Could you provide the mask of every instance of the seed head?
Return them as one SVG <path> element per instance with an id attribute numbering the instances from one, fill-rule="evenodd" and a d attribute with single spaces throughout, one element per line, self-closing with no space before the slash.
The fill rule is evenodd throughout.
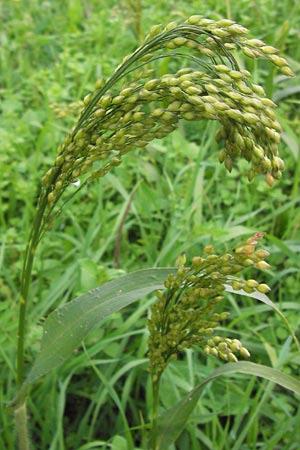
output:
<path id="1" fill-rule="evenodd" d="M 177 261 L 178 268 L 176 273 L 169 275 L 165 283 L 165 290 L 157 292 L 158 301 L 151 307 L 151 318 L 148 324 L 149 334 L 149 369 L 153 377 L 159 377 L 170 361 L 175 359 L 185 348 L 196 346 L 203 348 L 205 354 L 215 356 L 225 361 L 236 362 L 239 356 L 246 359 L 251 355 L 238 339 L 232 339 L 214 334 L 221 321 L 226 320 L 229 315 L 228 311 L 222 310 L 225 298 L 222 294 L 228 284 L 235 290 L 242 289 L 246 292 L 251 293 L 256 292 L 266 293 L 271 289 L 265 284 L 258 283 L 255 279 L 244 280 L 237 278 L 237 274 L 241 273 L 245 267 L 255 264 L 258 269 L 268 254 L 267 250 L 256 250 L 256 246 L 265 234 L 258 231 L 232 253 L 221 255 L 215 253 L 212 245 L 205 247 L 205 256 L 195 256 L 192 260 L 190 267 L 186 266 L 186 259 L 185 255 L 179 257 Z"/>
<path id="2" fill-rule="evenodd" d="M 232 52 L 239 48 L 250 58 L 266 58 L 288 76 L 294 75 L 286 60 L 277 54 L 277 50 L 260 40 L 247 38 L 247 29 L 231 20 L 223 19 L 216 21 L 193 15 L 182 24 L 170 23 L 165 28 L 160 24 L 152 28 L 144 43 L 133 53 L 125 57 L 109 79 L 96 81 L 95 91 L 87 94 L 81 104 L 83 109 L 77 123 L 58 150 L 58 155 L 53 166 L 42 179 L 42 197 L 51 211 L 70 184 L 83 175 L 86 183 L 103 176 L 121 163 L 121 156 L 136 148 L 145 148 L 152 139 L 164 137 L 173 131 L 182 118 L 190 121 L 217 120 L 220 124 L 217 141 L 223 141 L 223 149 L 218 158 L 230 172 L 239 158 L 244 158 L 251 164 L 247 176 L 251 181 L 256 174 L 265 174 L 267 183 L 271 186 L 275 179 L 280 179 L 284 162 L 277 156 L 281 128 L 276 119 L 274 103 L 268 99 L 260 86 L 250 83 L 249 72 L 240 69 Z M 161 76 L 153 75 L 157 61 L 166 57 L 172 59 L 172 72 Z M 188 61 L 190 66 L 179 69 L 181 56 L 184 62 Z M 174 49 L 174 52 L 166 52 L 166 47 Z"/>

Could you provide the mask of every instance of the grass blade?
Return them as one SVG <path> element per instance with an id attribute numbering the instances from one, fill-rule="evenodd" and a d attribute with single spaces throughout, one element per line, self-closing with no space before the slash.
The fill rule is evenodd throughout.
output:
<path id="1" fill-rule="evenodd" d="M 161 269 L 147 269 L 134 272 L 109 282 L 78 297 L 72 301 L 58 308 L 49 315 L 44 325 L 44 331 L 41 346 L 41 350 L 34 363 L 24 384 L 23 389 L 53 369 L 59 367 L 71 355 L 73 351 L 81 342 L 93 327 L 111 314 L 154 291 L 163 288 L 164 282 L 169 274 L 176 271 L 178 269 L 166 268 Z"/>
<path id="2" fill-rule="evenodd" d="M 197 385 L 193 390 L 174 406 L 168 410 L 160 417 L 159 422 L 158 434 L 156 450 L 167 450 L 170 445 L 177 439 L 183 430 L 186 423 L 190 415 L 198 402 L 203 387 L 211 381 L 223 375 L 227 375 L 239 373 L 243 373 L 263 378 L 276 383 L 281 386 L 292 391 L 297 394 L 300 394 L 300 381 L 276 369 L 250 362 L 238 362 L 236 363 L 228 363 L 219 368 Z"/>
<path id="3" fill-rule="evenodd" d="M 254 298 L 267 305 L 273 309 L 280 317 L 285 324 L 289 331 L 296 345 L 299 352 L 300 352 L 300 345 L 299 341 L 294 332 L 290 324 L 285 316 L 281 311 L 268 297 L 268 296 L 256 290 L 252 293 L 248 293 L 241 289 L 242 290 L 234 290 L 230 285 L 226 285 L 226 291 L 229 292 L 240 295 L 248 297 Z"/>

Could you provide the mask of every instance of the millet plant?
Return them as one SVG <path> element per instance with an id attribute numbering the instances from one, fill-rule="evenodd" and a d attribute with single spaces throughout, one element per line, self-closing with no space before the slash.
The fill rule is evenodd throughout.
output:
<path id="1" fill-rule="evenodd" d="M 218 256 L 210 245 L 204 249 L 205 256 L 194 257 L 189 265 L 183 256 L 179 257 L 175 268 L 147 269 L 130 274 L 97 288 L 52 312 L 45 321 L 40 353 L 28 374 L 24 378 L 24 355 L 26 319 L 34 259 L 38 245 L 57 215 L 63 210 L 69 198 L 89 183 L 104 176 L 120 164 L 128 152 L 146 147 L 151 140 L 163 138 L 174 130 L 182 119 L 189 121 L 216 120 L 221 125 L 216 137 L 223 146 L 218 158 L 230 173 L 236 160 L 243 158 L 249 162 L 248 178 L 251 182 L 256 175 L 263 174 L 269 186 L 281 178 L 284 164 L 278 155 L 281 127 L 276 119 L 274 103 L 266 97 L 262 87 L 251 82 L 249 71 L 240 68 L 234 56 L 239 51 L 251 58 L 265 58 L 275 65 L 285 76 L 294 76 L 285 58 L 278 56 L 277 50 L 258 39 L 248 39 L 246 28 L 230 20 L 215 21 L 198 16 L 192 16 L 183 23 L 154 26 L 142 45 L 124 59 L 109 79 L 96 81 L 95 90 L 84 98 L 79 119 L 58 150 L 57 156 L 52 166 L 43 177 L 35 215 L 24 258 L 20 290 L 17 365 L 17 394 L 11 405 L 15 412 L 19 448 L 23 450 L 31 448 L 27 432 L 26 401 L 30 387 L 38 378 L 62 364 L 91 329 L 103 318 L 155 290 L 157 298 L 151 309 L 151 317 L 148 322 L 149 338 L 149 368 L 153 389 L 153 411 L 144 448 L 165 450 L 176 439 L 198 399 L 201 386 L 212 379 L 225 373 L 245 372 L 270 379 L 295 392 L 300 392 L 300 383 L 287 375 L 270 368 L 247 362 L 238 362 L 238 357 L 247 358 L 249 353 L 239 340 L 220 336 L 215 332 L 220 322 L 227 318 L 228 312 L 223 310 L 224 290 L 254 297 L 279 311 L 266 295 L 270 288 L 252 279 L 242 280 L 237 276 L 247 267 L 268 268 L 267 251 L 255 248 L 264 233 L 257 232 L 232 252 Z M 175 360 L 183 350 L 194 346 L 201 347 L 207 355 L 212 355 L 228 362 L 203 382 L 185 399 L 159 419 L 158 410 L 160 379 L 170 360 Z M 158 76 L 157 67 L 162 59 L 167 59 L 170 73 Z M 70 195 L 68 187 L 80 180 L 80 186 Z"/>

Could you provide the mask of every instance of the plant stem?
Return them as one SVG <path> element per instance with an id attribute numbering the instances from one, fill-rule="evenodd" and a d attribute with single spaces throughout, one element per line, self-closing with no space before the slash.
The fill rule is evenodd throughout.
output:
<path id="1" fill-rule="evenodd" d="M 152 419 L 151 440 L 151 450 L 156 450 L 157 438 L 157 423 L 158 415 L 159 395 L 160 381 L 160 377 L 152 381 L 153 404 L 152 413 Z"/>
<path id="2" fill-rule="evenodd" d="M 30 450 L 30 442 L 28 433 L 27 422 L 26 404 L 24 402 L 22 405 L 15 410 L 15 421 L 17 433 L 18 450 Z"/>
<path id="3" fill-rule="evenodd" d="M 19 391 L 24 379 L 24 349 L 25 337 L 26 315 L 26 308 L 28 301 L 29 291 L 32 275 L 33 264 L 37 246 L 38 245 L 43 228 L 43 219 L 47 203 L 46 196 L 42 196 L 38 204 L 37 210 L 27 244 L 21 276 L 20 302 L 19 307 L 19 316 L 17 342 L 17 387 Z M 19 406 L 15 408 L 15 423 L 19 450 L 30 450 L 30 443 L 28 433 L 26 406 L 26 389 L 18 401 Z"/>
<path id="4" fill-rule="evenodd" d="M 17 340 L 17 387 L 20 388 L 24 378 L 24 346 L 25 336 L 26 314 L 26 306 L 27 306 L 29 290 L 31 281 L 32 269 L 37 246 L 39 242 L 43 226 L 43 218 L 47 203 L 45 197 L 43 196 L 40 201 L 38 207 L 31 231 L 26 249 L 23 267 L 22 269 L 21 280 L 19 312 L 18 331 Z"/>

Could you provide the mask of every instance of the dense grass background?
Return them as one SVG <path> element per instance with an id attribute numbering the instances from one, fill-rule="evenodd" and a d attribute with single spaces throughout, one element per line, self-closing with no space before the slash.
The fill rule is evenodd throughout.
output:
<path id="1" fill-rule="evenodd" d="M 292 80 L 279 75 L 268 65 L 246 61 L 238 54 L 239 61 L 253 73 L 253 77 L 279 105 L 278 116 L 284 129 L 280 155 L 285 159 L 286 169 L 283 179 L 271 189 L 261 179 L 248 184 L 243 163 L 228 176 L 217 161 L 218 146 L 213 138 L 218 125 L 213 123 L 193 124 L 182 123 L 181 128 L 164 140 L 155 142 L 142 152 L 129 154 L 122 165 L 102 180 L 91 185 L 72 200 L 46 235 L 37 255 L 32 290 L 32 301 L 28 311 L 27 364 L 32 362 L 39 348 L 43 319 L 53 308 L 106 281 L 129 271 L 147 267 L 172 265 L 183 250 L 190 257 L 201 253 L 204 246 L 213 243 L 220 251 L 233 247 L 238 239 L 259 230 L 267 232 L 265 245 L 271 253 L 271 270 L 258 277 L 272 287 L 271 298 L 284 312 L 295 330 L 299 329 L 300 263 L 300 211 L 299 207 L 300 131 L 299 106 L 300 74 L 300 7 L 297 1 L 228 1 L 147 0 L 139 1 L 87 0 L 19 1 L 1 0 L 0 5 L 1 98 L 0 135 L 0 218 L 1 236 L 0 259 L 0 402 L 0 449 L 13 450 L 12 418 L 4 407 L 14 395 L 17 311 L 20 268 L 41 178 L 54 159 L 57 147 L 74 122 L 77 102 L 91 89 L 99 76 L 108 77 L 124 56 L 136 48 L 153 24 L 181 20 L 192 14 L 202 14 L 211 18 L 229 17 L 249 28 L 251 35 L 279 48 L 298 76 Z M 37 449 L 65 450 L 97 448 L 131 449 L 129 436 L 139 448 L 139 427 L 148 420 L 151 407 L 151 391 L 146 368 L 147 336 L 145 330 L 147 312 L 153 298 L 148 298 L 116 314 L 91 333 L 76 355 L 61 368 L 44 378 L 33 389 L 29 404 L 32 437 Z M 238 376 L 215 382 L 207 387 L 189 425 L 174 448 L 182 450 L 233 450 L 272 449 L 299 450 L 300 399 L 268 382 Z M 251 352 L 253 360 L 299 376 L 300 358 L 281 320 L 263 306 L 248 300 L 228 297 L 232 321 L 225 324 L 230 336 L 239 337 Z M 161 408 L 170 406 L 220 363 L 205 357 L 195 349 L 187 352 L 184 358 L 170 366 L 163 378 Z"/>

